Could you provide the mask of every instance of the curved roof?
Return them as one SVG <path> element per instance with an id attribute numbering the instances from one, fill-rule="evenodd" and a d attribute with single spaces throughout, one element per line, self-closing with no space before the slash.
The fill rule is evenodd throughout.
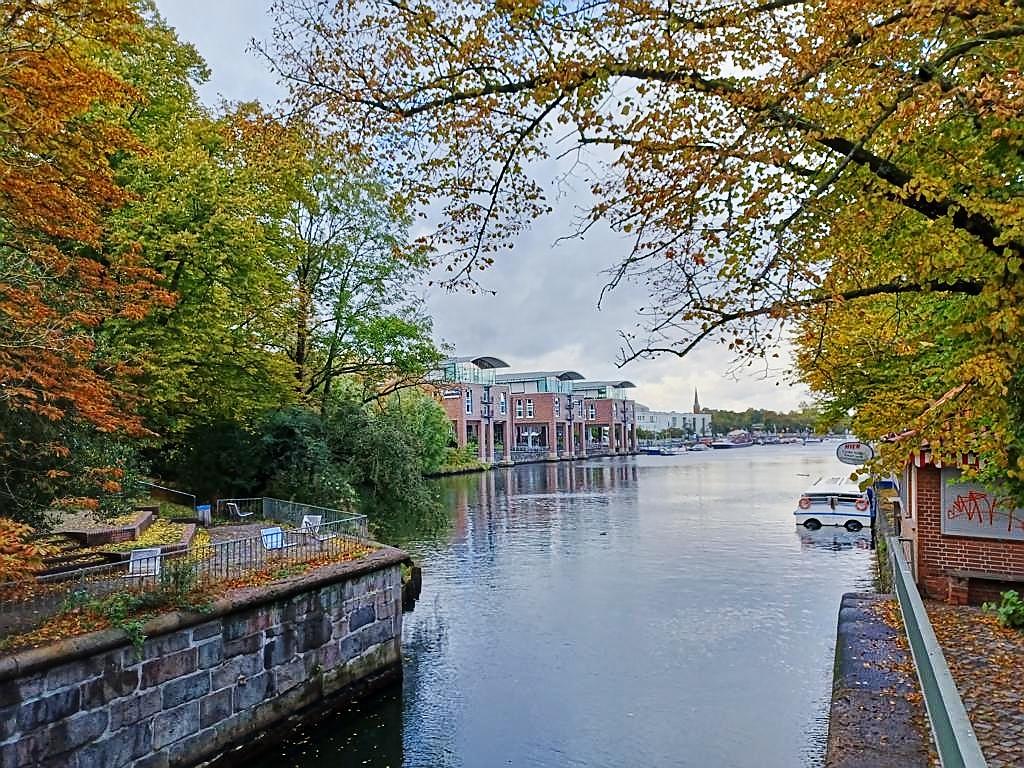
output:
<path id="1" fill-rule="evenodd" d="M 482 369 L 507 368 L 508 364 L 499 358 L 491 356 L 463 356 L 461 357 L 448 358 L 445 362 L 460 362 L 458 363 L 470 362 Z"/>
<path id="2" fill-rule="evenodd" d="M 509 367 L 507 363 L 497 357 L 489 356 L 483 356 L 472 358 L 471 361 L 480 368 L 486 369 L 503 368 Z"/>
<path id="3" fill-rule="evenodd" d="M 563 370 L 561 371 L 548 371 L 516 373 L 504 374 L 498 375 L 497 380 L 504 382 L 508 382 L 531 381 L 545 379 L 551 377 L 559 379 L 563 381 L 577 381 L 585 379 L 580 373 L 570 370 Z"/>
<path id="4" fill-rule="evenodd" d="M 628 380 L 610 380 L 606 381 L 583 381 L 576 387 L 581 389 L 591 387 L 595 388 L 600 387 L 613 387 L 625 389 L 628 388 L 636 388 L 636 385 L 632 382 Z"/>

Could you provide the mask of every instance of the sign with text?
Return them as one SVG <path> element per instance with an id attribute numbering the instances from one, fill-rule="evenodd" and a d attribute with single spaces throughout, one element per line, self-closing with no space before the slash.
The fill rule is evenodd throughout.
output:
<path id="1" fill-rule="evenodd" d="M 442 399 L 458 399 L 461 395 L 461 389 L 447 389 L 442 391 Z"/>
<path id="2" fill-rule="evenodd" d="M 836 455 L 839 461 L 845 464 L 859 466 L 864 464 L 874 458 L 874 452 L 869 444 L 857 441 L 848 441 L 840 444 L 836 450 Z"/>
<path id="3" fill-rule="evenodd" d="M 941 501 L 942 507 L 941 530 L 943 534 L 969 536 L 1024 541 L 1024 510 L 1016 508 L 1010 500 L 997 496 L 977 483 L 962 481 L 960 469 L 944 468 L 941 472 Z"/>

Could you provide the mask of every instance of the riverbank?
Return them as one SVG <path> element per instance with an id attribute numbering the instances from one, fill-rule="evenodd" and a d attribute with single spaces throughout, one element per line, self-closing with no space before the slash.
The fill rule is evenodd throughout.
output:
<path id="1" fill-rule="evenodd" d="M 632 453 L 596 453 L 586 456 L 568 456 L 562 455 L 554 457 L 543 454 L 534 455 L 528 458 L 522 458 L 509 463 L 501 462 L 487 463 L 478 461 L 471 464 L 462 464 L 442 467 L 439 471 L 423 475 L 428 479 L 434 479 L 485 472 L 495 468 L 505 468 L 524 465 L 569 462 L 583 462 L 600 459 L 636 456 L 642 455 L 640 451 Z"/>
<path id="2" fill-rule="evenodd" d="M 402 566 L 409 559 L 405 551 L 381 547 L 357 561 L 335 564 L 218 599 L 204 613 L 168 613 L 151 620 L 141 628 L 147 639 L 138 645 L 121 629 L 108 629 L 0 657 L 0 763 L 7 768 L 26 768 L 37 765 L 186 768 L 247 742 L 295 713 L 330 701 L 331 706 L 401 676 Z"/>
<path id="3" fill-rule="evenodd" d="M 913 662 L 898 622 L 898 605 L 892 595 L 850 593 L 843 596 L 839 613 L 835 658 L 835 675 L 829 722 L 826 768 L 927 768 L 930 764 L 931 739 Z"/>

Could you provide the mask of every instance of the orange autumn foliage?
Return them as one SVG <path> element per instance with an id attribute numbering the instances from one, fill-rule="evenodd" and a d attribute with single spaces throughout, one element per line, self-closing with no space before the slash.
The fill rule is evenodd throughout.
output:
<path id="1" fill-rule="evenodd" d="M 112 317 L 139 317 L 154 303 L 171 300 L 154 282 L 155 275 L 142 267 L 135 253 L 111 254 L 103 251 L 103 216 L 124 201 L 124 193 L 115 180 L 110 157 L 139 147 L 117 115 L 133 98 L 132 90 L 101 64 L 104 54 L 131 39 L 138 17 L 130 0 L 8 0 L 0 13 L 0 286 L 0 402 L 12 409 L 27 410 L 56 422 L 70 415 L 105 431 L 140 431 L 140 422 L 125 405 L 119 382 L 128 371 L 114 362 L 98 359 L 94 331 Z"/>
<path id="2" fill-rule="evenodd" d="M 27 539 L 33 532 L 29 526 L 15 522 L 5 518 L 0 518 L 0 584 L 30 579 L 34 571 L 41 567 L 43 558 L 48 552 L 46 547 L 32 543 Z"/>

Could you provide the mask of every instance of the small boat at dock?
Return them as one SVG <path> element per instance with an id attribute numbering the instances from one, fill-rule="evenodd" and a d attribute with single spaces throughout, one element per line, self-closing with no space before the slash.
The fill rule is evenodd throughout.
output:
<path id="1" fill-rule="evenodd" d="M 713 449 L 727 449 L 748 447 L 754 444 L 752 437 L 748 431 L 739 429 L 730 431 L 724 438 L 713 441 L 711 445 Z"/>

